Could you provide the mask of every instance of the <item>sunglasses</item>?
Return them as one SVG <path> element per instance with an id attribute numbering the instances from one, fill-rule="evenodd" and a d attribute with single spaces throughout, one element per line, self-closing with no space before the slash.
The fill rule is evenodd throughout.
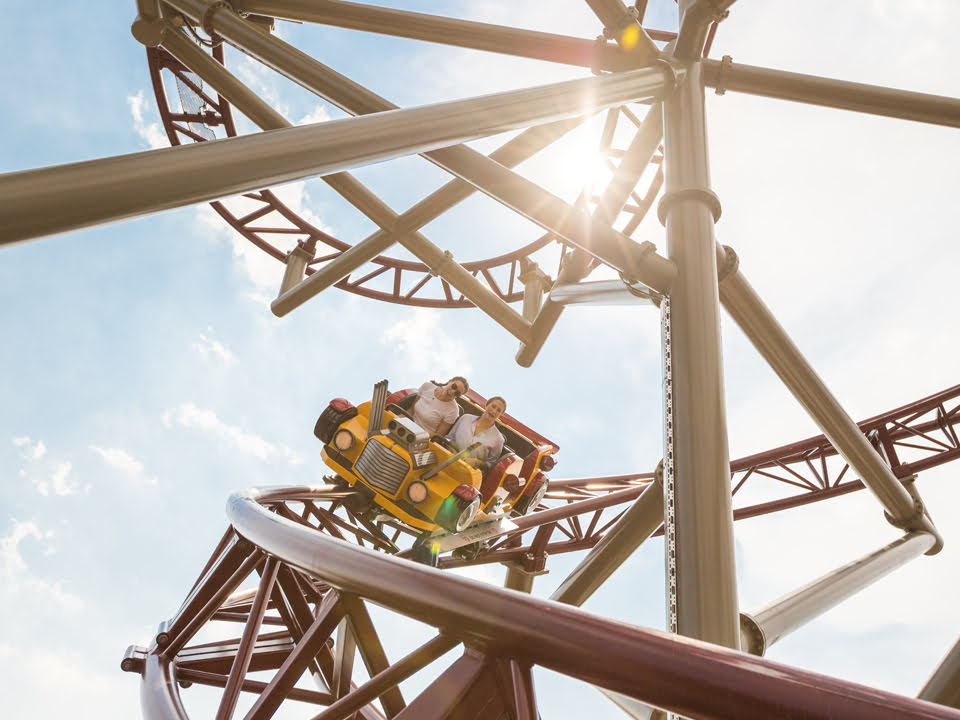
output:
<path id="1" fill-rule="evenodd" d="M 459 397 L 463 394 L 463 390 L 460 389 L 456 383 L 452 383 L 452 389 L 455 396 L 455 397 Z"/>

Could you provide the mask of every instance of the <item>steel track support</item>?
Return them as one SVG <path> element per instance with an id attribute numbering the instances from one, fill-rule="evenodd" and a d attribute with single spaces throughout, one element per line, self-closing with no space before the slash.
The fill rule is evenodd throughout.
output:
<path id="1" fill-rule="evenodd" d="M 954 708 L 960 709 L 960 640 L 958 640 L 941 661 L 918 695 L 918 699 L 925 700 Z"/>
<path id="2" fill-rule="evenodd" d="M 434 268 L 446 262 L 445 254 L 415 229 L 429 220 L 414 226 L 408 220 L 409 213 L 399 216 L 375 195 L 346 171 L 322 177 L 324 181 L 383 228 L 370 238 L 347 251 L 323 270 L 323 276 L 307 282 L 298 282 L 309 259 L 307 252 L 298 247 L 291 252 L 279 295 L 271 306 L 276 315 L 282 316 L 378 255 L 399 238 L 406 236 L 404 245 L 430 267 Z M 211 57 L 170 26 L 164 37 L 164 48 L 191 69 L 241 112 L 266 131 L 292 127 L 291 123 Z M 515 336 L 522 339 L 529 336 L 529 327 L 510 306 L 490 292 L 468 272 L 458 266 L 448 270 L 450 284 Z M 558 136 L 564 128 L 573 126 L 573 121 L 563 121 L 551 125 L 537 135 L 547 140 Z M 539 142 L 524 145 L 523 150 L 539 149 Z M 325 285 L 321 280 L 332 277 Z"/>
<path id="3" fill-rule="evenodd" d="M 647 63 L 656 56 L 656 47 L 652 45 L 652 53 L 646 54 L 639 52 L 627 53 L 612 45 L 597 43 L 593 40 L 472 21 L 336 0 L 235 0 L 233 4 L 238 11 L 249 12 L 302 22 L 308 22 L 510 55 L 591 68 L 618 71 L 638 67 Z"/>
<path id="4" fill-rule="evenodd" d="M 717 202 L 710 185 L 702 74 L 699 62 L 689 66 L 686 80 L 664 104 L 666 190 L 658 211 L 665 224 L 669 256 L 678 268 L 668 304 L 670 323 L 665 325 L 665 341 L 672 366 L 672 399 L 667 385 L 666 406 L 672 405 L 672 443 L 668 435 L 665 452 L 665 503 L 674 510 L 664 516 L 674 521 L 675 541 L 676 632 L 730 648 L 739 648 L 738 605 L 734 557 L 732 505 L 719 320 L 720 311 L 714 231 Z M 667 527 L 668 570 L 674 567 L 671 528 Z M 681 15 L 691 2 L 679 2 Z"/>
<path id="5" fill-rule="evenodd" d="M 705 82 L 722 94 L 727 90 L 839 109 L 952 127 L 960 127 L 960 99 L 956 98 L 839 80 L 734 63 L 727 55 L 722 61 L 703 60 Z"/>
<path id="6" fill-rule="evenodd" d="M 598 543 L 551 595 L 552 600 L 580 607 L 632 553 L 663 523 L 663 496 L 662 479 L 658 476 L 656 481 L 649 484 L 640 497 L 626 510 L 621 518 L 606 532 Z"/>
<path id="7" fill-rule="evenodd" d="M 816 372 L 740 271 L 736 255 L 731 248 L 717 245 L 716 251 L 723 259 L 720 295 L 723 305 L 744 333 L 854 471 L 870 489 L 885 508 L 888 519 L 895 527 L 907 530 L 921 530 L 937 537 L 937 542 L 926 554 L 936 554 L 943 546 L 942 538 L 925 511 L 915 487 L 912 494 L 896 476 Z"/>
<path id="8" fill-rule="evenodd" d="M 465 136 L 424 150 L 423 156 L 440 167 L 462 178 L 496 200 L 545 228 L 553 231 L 602 260 L 663 292 L 672 278 L 673 269 L 669 263 L 655 253 L 652 245 L 637 246 L 604 224 L 591 222 L 589 217 L 482 154 L 458 144 L 471 138 Z M 209 15 L 211 28 L 249 55 L 348 112 L 357 115 L 392 111 L 399 113 L 407 112 L 293 47 L 258 30 L 225 7 L 213 7 Z M 527 116 L 529 121 L 511 126 L 517 127 L 567 118 L 646 97 L 655 97 L 670 89 L 682 76 L 683 71 L 662 64 L 653 68 L 557 84 L 558 94 L 545 85 L 545 92 L 514 95 L 515 103 L 499 104 L 491 117 L 502 123 L 508 117 Z M 443 112 L 453 125 L 472 124 L 485 114 L 478 106 L 461 115 L 452 107 Z M 206 6 L 199 0 L 170 0 L 173 6 L 196 19 L 203 17 Z M 420 122 L 407 124 L 394 115 L 399 122 L 389 124 L 394 132 L 415 137 L 423 132 Z M 435 271 L 457 272 L 436 253 L 424 261 Z M 421 240 L 414 235 L 406 240 L 407 249 L 417 255 Z M 591 87 L 589 96 L 577 93 L 588 89 L 577 84 L 591 80 L 601 82 L 600 87 Z M 504 93 L 488 97 L 510 100 Z M 376 139 L 376 133 L 362 142 L 369 144 Z M 584 97 L 589 97 L 589 107 L 584 104 Z M 561 86 L 574 93 L 568 95 Z"/>
<path id="9" fill-rule="evenodd" d="M 861 558 L 845 565 L 749 614 L 741 613 L 741 646 L 744 651 L 763 656 L 766 650 L 777 641 L 904 564 L 928 551 L 937 540 L 933 535 L 923 532 L 912 532 Z"/>

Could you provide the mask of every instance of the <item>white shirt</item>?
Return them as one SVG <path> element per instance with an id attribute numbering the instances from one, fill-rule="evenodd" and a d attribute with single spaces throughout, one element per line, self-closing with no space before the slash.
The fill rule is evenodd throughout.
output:
<path id="1" fill-rule="evenodd" d="M 439 386 L 430 382 L 426 382 L 418 389 L 418 398 L 413 408 L 413 415 L 414 421 L 432 435 L 437 432 L 442 422 L 452 424 L 457 420 L 459 413 L 459 407 L 455 400 L 443 401 L 435 397 L 435 391 Z"/>
<path id="2" fill-rule="evenodd" d="M 495 425 L 477 434 L 475 429 L 479 417 L 471 414 L 465 414 L 459 418 L 446 437 L 454 443 L 458 448 L 463 449 L 478 441 L 481 445 L 467 455 L 477 458 L 491 467 L 502 451 L 504 443 L 504 438 Z"/>

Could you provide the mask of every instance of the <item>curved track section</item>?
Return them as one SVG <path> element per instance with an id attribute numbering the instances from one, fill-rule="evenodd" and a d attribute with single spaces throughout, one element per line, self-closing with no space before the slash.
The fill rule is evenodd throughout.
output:
<path id="1" fill-rule="evenodd" d="M 307 268 L 307 275 L 343 254 L 352 245 L 328 234 L 284 203 L 269 189 L 243 196 L 242 203 L 216 201 L 210 205 L 228 225 L 263 252 L 283 263 L 294 246 L 305 248 L 314 256 Z M 200 78 L 162 48 L 147 48 L 148 64 L 156 101 L 167 136 L 172 146 L 216 139 L 215 129 L 222 128 L 221 136 L 234 137 L 237 132 L 229 102 L 205 88 Z M 340 280 L 334 287 L 372 299 L 413 306 L 441 308 L 468 308 L 474 305 L 424 263 L 380 255 L 352 276 Z M 563 239 L 548 232 L 517 249 L 495 257 L 461 264 L 496 296 L 509 303 L 523 300 L 522 276 L 535 262 L 557 261 L 557 273 L 570 249 Z M 631 236 L 646 216 L 663 185 L 662 155 L 657 155 L 651 160 L 657 171 L 651 173 L 644 192 L 632 188 L 622 210 L 624 235 Z M 604 130 L 598 140 L 598 152 L 612 172 L 626 151 L 613 145 L 618 123 L 636 130 L 646 106 L 619 106 L 606 112 Z M 431 211 L 417 221 L 422 226 L 477 191 L 462 180 L 455 179 L 414 207 L 430 205 Z M 550 145 L 539 141 L 524 143 L 522 135 L 493 152 L 489 157 L 510 168 Z M 602 199 L 586 187 L 575 204 L 580 207 L 594 207 Z M 224 64 L 222 44 L 212 49 L 215 60 Z M 180 110 L 172 108 L 168 98 L 179 96 Z M 559 253 L 548 252 L 559 243 Z"/>
<path id="2" fill-rule="evenodd" d="M 358 711 L 366 718 L 537 718 L 531 666 L 538 666 L 677 713 L 700 718 L 780 717 L 785 718 L 960 718 L 956 710 L 852 684 L 703 643 L 600 618 L 583 611 L 448 574 L 328 538 L 273 512 L 275 505 L 313 496 L 309 487 L 243 491 L 230 497 L 227 513 L 237 534 L 229 538 L 223 554 L 232 560 L 210 568 L 197 590 L 203 590 L 214 575 L 229 572 L 229 579 L 214 595 L 214 600 L 257 569 L 261 579 L 247 611 L 244 637 L 239 638 L 217 717 L 230 717 L 242 689 L 259 693 L 246 719 L 270 718 L 286 699 L 327 706 L 316 719 L 348 718 Z M 213 682 L 217 673 L 195 670 L 199 664 L 215 665 L 212 649 L 174 660 L 196 620 L 181 612 L 167 628 L 163 647 L 129 652 L 124 664 L 143 673 L 142 700 L 147 718 L 187 718 L 173 681 L 186 678 Z M 395 664 L 389 664 L 367 608 L 369 602 L 436 629 L 437 634 Z M 461 654 L 420 693 L 406 701 L 397 684 L 442 655 L 462 645 Z M 284 601 L 290 632 L 256 636 L 272 597 Z M 359 650 L 372 678 L 358 687 L 348 683 L 343 647 Z M 307 670 L 317 673 L 333 691 L 305 691 L 293 685 Z M 268 683 L 253 683 L 242 678 L 250 668 L 276 671 Z M 352 642 L 329 643 L 343 622 L 354 632 Z M 203 594 L 196 592 L 184 607 L 192 607 Z M 382 712 L 370 703 L 379 696 Z"/>
<path id="3" fill-rule="evenodd" d="M 229 527 L 176 616 L 162 624 L 150 648 L 129 647 L 121 668 L 142 674 L 142 702 L 146 718 L 187 718 L 177 686 L 205 685 L 224 690 L 217 700 L 216 718 L 232 718 L 244 692 L 254 699 L 245 716 L 249 720 L 271 718 L 281 705 L 306 705 L 301 716 L 324 720 L 362 718 L 537 718 L 531 667 L 538 666 L 677 713 L 698 718 L 769 717 L 905 717 L 960 718 L 960 712 L 836 680 L 698 642 L 601 618 L 571 607 L 479 583 L 402 559 L 416 532 L 386 517 L 352 513 L 345 505 L 350 488 L 330 485 L 247 490 L 232 495 L 228 504 Z M 557 481 L 538 511 L 516 519 L 517 529 L 471 559 L 441 557 L 441 567 L 504 561 L 535 573 L 550 554 L 592 548 L 652 481 L 652 476 L 629 475 Z M 960 385 L 859 424 L 901 476 L 954 459 L 960 450 L 955 427 L 960 420 Z M 735 511 L 740 518 L 834 497 L 863 487 L 840 468 L 829 474 L 822 468 L 836 453 L 818 436 L 733 462 L 739 485 L 764 480 L 804 492 Z M 421 643 L 397 650 L 394 620 L 401 617 L 423 629 Z M 194 639 L 212 626 L 244 626 L 239 637 L 203 642 Z M 779 479 L 795 479 L 804 466 L 822 483 L 779 483 Z M 313 677 L 314 688 L 303 687 L 303 677 Z"/>

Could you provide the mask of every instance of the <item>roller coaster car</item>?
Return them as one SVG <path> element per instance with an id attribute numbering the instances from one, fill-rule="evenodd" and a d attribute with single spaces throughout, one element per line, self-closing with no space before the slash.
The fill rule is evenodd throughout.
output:
<path id="1" fill-rule="evenodd" d="M 539 504 L 547 490 L 548 478 L 546 474 L 556 464 L 553 455 L 560 448 L 504 413 L 496 425 L 506 440 L 502 454 L 485 474 L 462 461 L 467 451 L 459 451 L 441 435 L 431 436 L 414 422 L 409 411 L 416 399 L 416 390 L 403 390 L 387 395 L 386 380 L 375 386 L 372 400 L 356 407 L 342 398 L 335 398 L 318 418 L 314 433 L 324 444 L 322 454 L 324 461 L 343 480 L 364 496 L 406 524 L 424 531 L 436 531 L 438 527 L 450 533 L 460 533 L 488 518 L 501 518 L 510 514 L 527 514 Z M 481 415 L 485 399 L 471 390 L 466 396 L 458 398 L 461 413 Z"/>

